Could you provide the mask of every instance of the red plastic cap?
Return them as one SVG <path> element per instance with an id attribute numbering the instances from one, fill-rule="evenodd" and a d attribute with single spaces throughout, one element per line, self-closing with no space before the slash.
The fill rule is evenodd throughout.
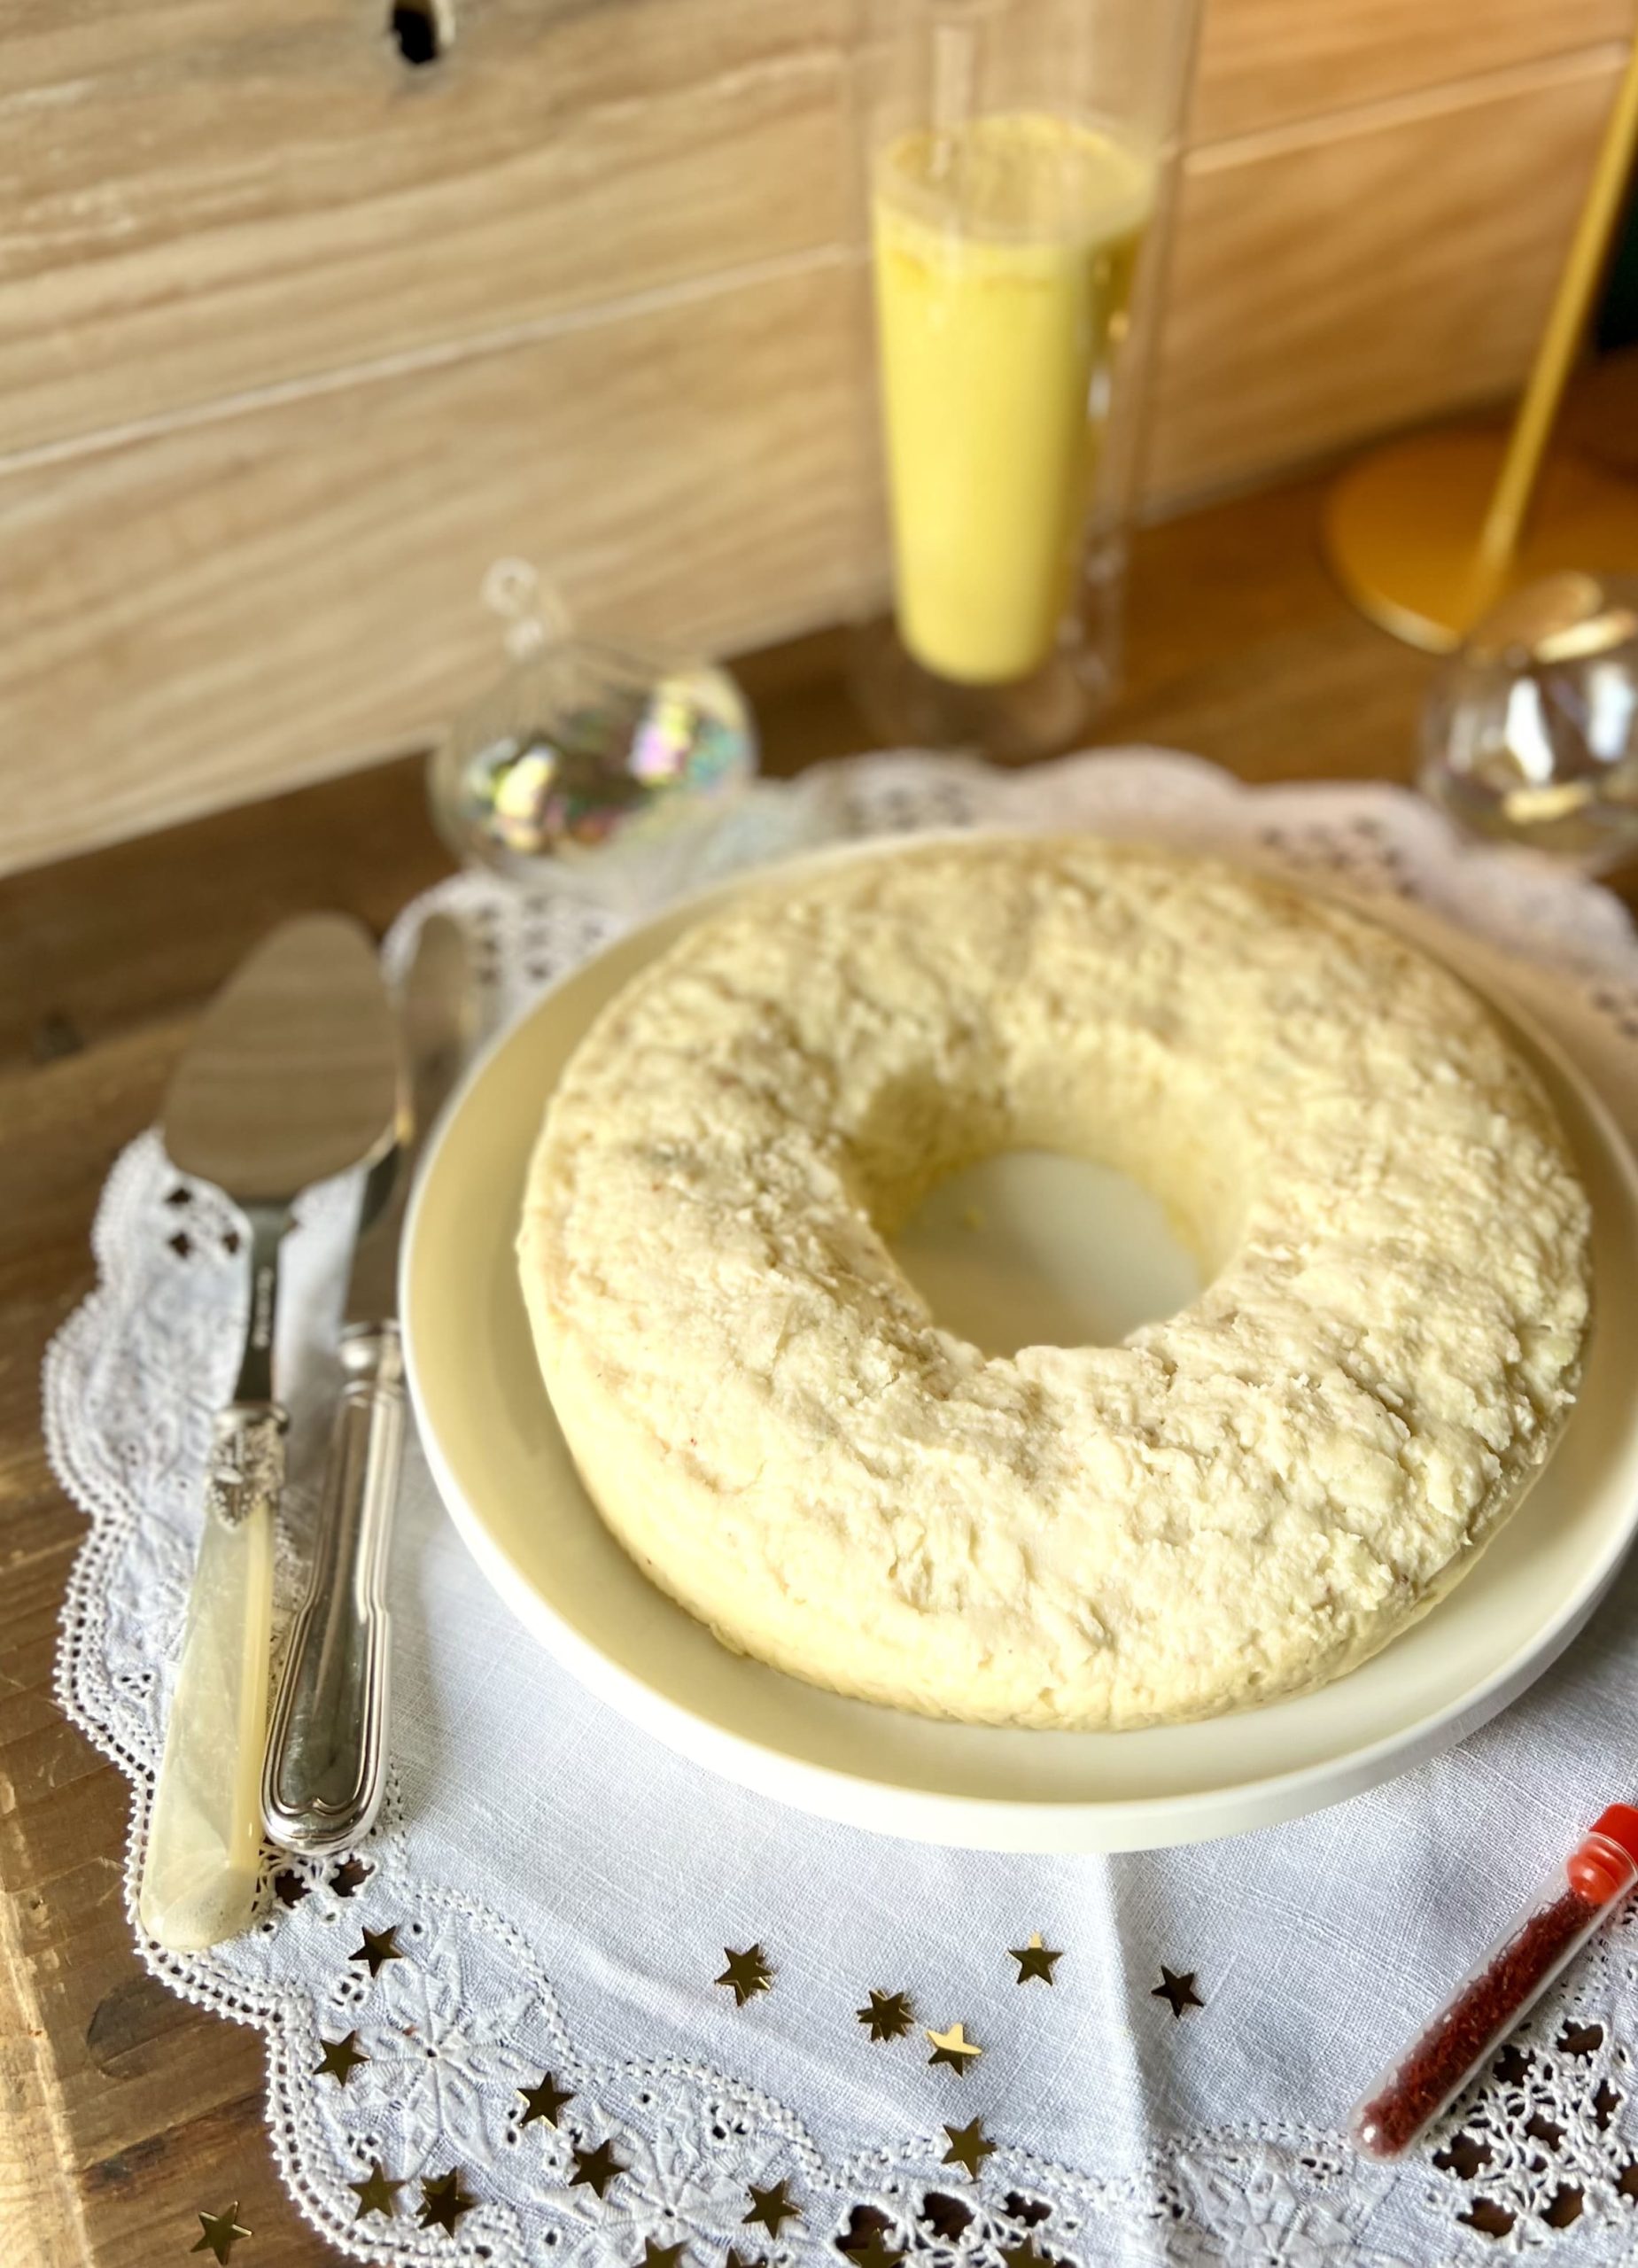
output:
<path id="1" fill-rule="evenodd" d="M 1593 1823 L 1592 1831 L 1606 1837 L 1619 1845 L 1638 1866 L 1638 1807 L 1618 1803 L 1606 1807 Z"/>

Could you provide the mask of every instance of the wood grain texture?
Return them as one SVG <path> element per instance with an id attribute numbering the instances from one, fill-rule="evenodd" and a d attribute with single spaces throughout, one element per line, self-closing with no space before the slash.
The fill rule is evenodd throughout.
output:
<path id="1" fill-rule="evenodd" d="M 1520 378 L 1538 338 L 1620 67 L 1619 50 L 1600 50 L 1532 74 L 1515 74 L 1345 128 L 1337 121 L 1316 123 L 1254 151 L 1194 151 L 1184 166 L 1165 329 L 1160 350 L 1148 466 L 1151 501 L 1186 497 L 1253 476 L 1273 462 L 1298 463 L 1372 433 L 1500 395 Z"/>
<path id="2" fill-rule="evenodd" d="M 12 866 L 342 767 L 426 733 L 494 676 L 501 661 L 497 624 L 477 603 L 482 575 L 498 555 L 523 552 L 559 575 L 582 620 L 725 646 L 837 613 L 858 582 L 857 421 L 849 315 L 858 280 L 842 267 L 821 267 L 696 305 L 672 305 L 624 322 L 149 438 L 0 481 L 0 555 L 12 604 L 0 678 L 9 796 L 0 864 Z"/>
<path id="3" fill-rule="evenodd" d="M 58 12 L 0 0 L 5 66 L 0 127 L 0 454 L 182 413 L 251 392 L 474 340 L 839 241 L 845 229 L 840 35 L 845 0 L 789 10 L 749 0 L 602 0 L 594 8 L 502 0 L 461 10 L 455 43 L 436 66 L 412 71 L 386 36 L 386 0 L 171 0 L 134 10 L 128 0 L 88 0 Z"/>
<path id="4" fill-rule="evenodd" d="M 796 256 L 796 271 L 719 291 L 710 282 L 637 313 L 97 447 L 0 477 L 0 571 L 14 597 L 0 670 L 0 761 L 11 784 L 0 868 L 15 867 L 347 766 L 436 727 L 494 672 L 499 645 L 475 594 L 494 556 L 523 551 L 558 572 L 584 619 L 731 648 L 844 613 L 881 572 L 871 491 L 859 274 L 826 252 Z M 1526 362 L 1613 80 L 1603 52 L 1540 83 L 1517 81 L 1341 134 L 1316 131 L 1222 163 L 1196 152 L 1185 178 L 1152 435 L 1152 496 L 1165 504 L 1509 386 Z"/>
<path id="5" fill-rule="evenodd" d="M 734 646 L 829 618 L 881 586 L 863 295 L 844 241 L 853 212 L 845 82 L 855 0 L 462 0 L 454 46 L 435 67 L 408 71 L 385 35 L 385 0 L 80 0 L 54 11 L 0 0 L 0 572 L 10 633 L 0 656 L 0 872 L 339 770 L 436 726 L 492 673 L 498 647 L 474 593 L 493 558 L 521 550 L 560 574 L 585 618 Z M 1525 365 L 1611 84 L 1614 50 L 1551 51 L 1630 22 L 1632 1 L 1208 0 L 1196 135 L 1221 136 L 1189 157 L 1153 426 L 1150 503 L 1164 509 L 1515 385 Z"/>
<path id="6" fill-rule="evenodd" d="M 576 315 L 602 303 L 842 240 L 854 160 L 842 96 L 854 12 L 846 0 L 603 0 L 594 7 L 487 0 L 460 8 L 454 45 L 428 70 L 409 70 L 388 38 L 383 0 L 89 1 L 58 12 L 0 0 L 7 67 L 0 105 L 0 455 L 149 420 L 180 416 L 242 395 Z M 1633 0 L 1207 0 L 1191 137 L 1200 144 L 1560 54 L 1630 30 Z"/>
<path id="7" fill-rule="evenodd" d="M 1207 0 L 1201 30 L 1196 84 L 1189 118 L 1189 140 L 1197 145 L 1355 107 L 1627 37 L 1634 31 L 1634 0 Z"/>
<path id="8" fill-rule="evenodd" d="M 66 2179 L 63 2169 L 73 2148 L 54 2070 L 50 2034 L 31 1991 L 31 1968 L 12 1925 L 12 1901 L 0 1898 L 0 2235 L 6 2241 L 9 2268 L 53 2268 L 76 2252 L 83 2258 L 89 2249 L 77 2186 Z M 49 2216 L 39 2211 L 41 2199 L 54 2201 Z"/>

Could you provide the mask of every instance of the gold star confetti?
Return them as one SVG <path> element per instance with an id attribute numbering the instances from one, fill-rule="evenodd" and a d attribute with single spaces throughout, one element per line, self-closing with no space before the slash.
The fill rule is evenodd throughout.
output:
<path id="1" fill-rule="evenodd" d="M 777 2238 L 784 2220 L 802 2218 L 802 2209 L 789 2197 L 788 2182 L 782 2179 L 771 2187 L 760 2188 L 755 2185 L 748 2185 L 751 2205 L 743 2218 L 743 2224 L 758 2223 Z"/>
<path id="2" fill-rule="evenodd" d="M 965 2077 L 969 2067 L 983 2052 L 980 2046 L 966 2039 L 963 2025 L 958 2022 L 943 2033 L 928 2027 L 926 2036 L 932 2044 L 935 2051 L 929 2058 L 929 2067 L 943 2064 L 953 2070 L 958 2076 Z"/>
<path id="3" fill-rule="evenodd" d="M 552 2074 L 547 2072 L 537 2085 L 532 2088 L 519 2088 L 516 2091 L 522 2096 L 527 2107 L 520 2124 L 523 2127 L 537 2119 L 544 2118 L 555 2128 L 559 2124 L 559 2114 L 565 2106 L 575 2099 L 573 2092 L 557 2087 Z"/>
<path id="4" fill-rule="evenodd" d="M 844 2256 L 858 2268 L 899 2268 L 905 2256 L 903 2250 L 892 2249 L 884 2243 L 880 2233 L 873 2230 L 865 2241 L 850 2248 L 844 2248 Z"/>
<path id="5" fill-rule="evenodd" d="M 661 2246 L 649 2238 L 645 2239 L 643 2258 L 638 2268 L 677 2268 L 686 2250 L 686 2242 L 679 2241 L 669 2246 Z"/>
<path id="6" fill-rule="evenodd" d="M 858 2020 L 869 2027 L 869 2038 L 873 2041 L 898 2039 L 911 2029 L 914 2021 L 910 1996 L 903 1992 L 889 1993 L 873 1989 L 869 1992 L 869 2004 L 857 2012 Z"/>
<path id="7" fill-rule="evenodd" d="M 969 2124 L 959 2128 L 947 2124 L 943 2127 L 950 2144 L 942 2161 L 945 2164 L 961 2164 L 971 2178 L 978 2179 L 983 2161 L 996 2151 L 998 2146 L 984 2135 L 982 2118 L 974 2118 Z"/>
<path id="8" fill-rule="evenodd" d="M 424 2228 L 436 2226 L 453 2235 L 461 2218 L 475 2208 L 478 2201 L 463 2191 L 460 2168 L 453 2168 L 448 2173 L 421 2181 L 422 2201 L 417 2213 L 418 2225 Z"/>
<path id="9" fill-rule="evenodd" d="M 213 2215 L 200 2211 L 198 2216 L 203 2233 L 190 2249 L 193 2253 L 211 2252 L 218 2264 L 229 2264 L 235 2242 L 251 2238 L 253 2231 L 237 2223 L 238 2203 L 236 2200 L 224 2213 Z"/>
<path id="10" fill-rule="evenodd" d="M 1039 1931 L 1034 1932 L 1022 1948 L 1009 1949 L 1009 1956 L 1020 1965 L 1016 1982 L 1021 1984 L 1032 1978 L 1038 1978 L 1050 1985 L 1054 1983 L 1053 1966 L 1063 1956 L 1061 1951 L 1046 1948 Z"/>
<path id="11" fill-rule="evenodd" d="M 1161 1964 L 1161 1983 L 1153 1990 L 1151 1996 L 1168 2000 L 1175 2018 L 1180 2018 L 1187 2007 L 1204 2007 L 1204 2003 L 1195 1991 L 1196 1972 L 1176 1973 Z"/>
<path id="12" fill-rule="evenodd" d="M 393 2196 L 405 2183 L 388 2179 L 380 2163 L 373 2160 L 369 2175 L 364 2180 L 348 2183 L 358 2199 L 355 2220 L 373 2213 L 391 2218 L 394 2213 Z"/>
<path id="13" fill-rule="evenodd" d="M 330 2075 L 345 2087 L 353 2070 L 371 2060 L 356 2047 L 357 2031 L 353 2030 L 342 2039 L 335 2040 L 321 2038 L 322 2055 L 320 2064 L 314 2068 L 315 2076 Z"/>
<path id="14" fill-rule="evenodd" d="M 736 2248 L 730 2248 L 725 2264 L 725 2268 L 766 2268 L 766 2263 L 759 2256 L 741 2256 Z"/>
<path id="15" fill-rule="evenodd" d="M 716 1984 L 730 1987 L 734 1992 L 736 2006 L 742 2007 L 754 1996 L 769 1989 L 773 1974 L 758 1944 L 739 1953 L 724 1947 L 727 1965 L 724 1972 L 714 1980 Z"/>
<path id="16" fill-rule="evenodd" d="M 598 2197 L 602 2198 L 616 2178 L 628 2168 L 615 2156 L 612 2143 L 606 2140 L 591 2150 L 574 2146 L 572 2153 L 576 2168 L 569 2186 L 585 2185 L 592 2187 Z"/>
<path id="17" fill-rule="evenodd" d="M 350 1960 L 367 1961 L 372 1978 L 388 1961 L 405 1958 L 396 1943 L 396 1924 L 382 1931 L 372 1931 L 367 1928 L 362 1930 L 362 1943 L 350 1956 Z"/>

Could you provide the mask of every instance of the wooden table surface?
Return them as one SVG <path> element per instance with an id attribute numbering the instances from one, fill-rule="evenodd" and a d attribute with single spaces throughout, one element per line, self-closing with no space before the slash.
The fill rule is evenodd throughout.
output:
<path id="1" fill-rule="evenodd" d="M 39 1439 L 39 1377 L 44 1345 L 93 1280 L 87 1232 L 102 1181 L 119 1148 L 148 1123 L 202 1004 L 250 944 L 276 920 L 313 906 L 344 907 L 379 931 L 403 902 L 447 869 L 423 810 L 421 762 L 415 757 L 0 883 L 0 1124 L 6 1133 L 0 1222 L 0 2256 L 9 2268 L 136 2268 L 182 2260 L 200 2233 L 198 2213 L 237 2203 L 253 2238 L 235 2251 L 236 2268 L 287 2268 L 339 2257 L 306 2226 L 279 2187 L 263 2126 L 261 2040 L 171 1995 L 139 1966 L 122 1905 L 127 1784 L 60 1716 L 50 1692 L 59 1602 L 85 1525 L 52 1480 Z M 1098 737 L 1169 744 L 1212 757 L 1249 780 L 1409 776 L 1429 662 L 1367 625 L 1338 596 L 1320 562 L 1316 528 L 1324 483 L 1315 478 L 1221 505 L 1139 535 L 1132 567 L 1128 689 Z M 839 641 L 821 635 L 744 664 L 773 772 L 866 744 L 839 680 Z M 1615 414 L 1638 394 L 1633 367 L 1583 393 L 1578 422 L 1597 445 L 1638 424 Z"/>

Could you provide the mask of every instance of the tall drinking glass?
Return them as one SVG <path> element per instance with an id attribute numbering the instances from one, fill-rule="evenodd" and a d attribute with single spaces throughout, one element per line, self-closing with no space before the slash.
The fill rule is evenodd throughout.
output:
<path id="1" fill-rule="evenodd" d="M 881 445 L 893 557 L 893 621 L 863 633 L 855 654 L 858 692 L 876 729 L 891 740 L 974 746 L 1012 761 L 1069 745 L 1111 693 L 1118 671 L 1122 586 L 1142 401 L 1197 0 L 870 0 L 859 108 L 869 206 Z"/>

